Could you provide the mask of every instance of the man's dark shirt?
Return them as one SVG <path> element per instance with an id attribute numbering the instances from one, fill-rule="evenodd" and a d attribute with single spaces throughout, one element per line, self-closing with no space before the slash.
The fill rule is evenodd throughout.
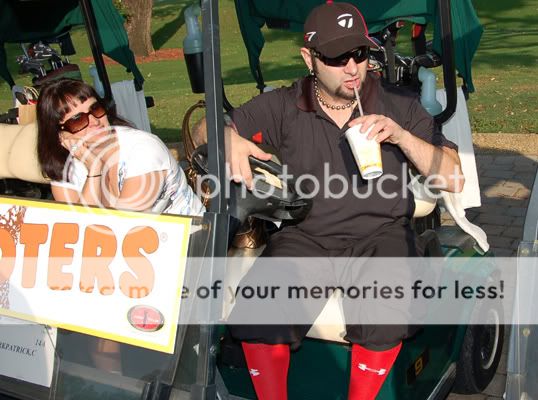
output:
<path id="1" fill-rule="evenodd" d="M 413 195 L 406 185 L 409 181 L 407 159 L 398 146 L 386 143 L 381 144 L 384 175 L 368 182 L 362 179 L 344 134 L 348 127 L 347 122 L 341 130 L 320 107 L 315 97 L 312 76 L 298 80 L 290 87 L 281 88 L 258 96 L 230 113 L 241 136 L 249 139 L 258 132 L 262 133 L 263 143 L 271 145 L 279 151 L 282 162 L 288 166 L 288 172 L 296 179 L 305 173 L 319 178 L 320 190 L 313 200 L 313 207 L 306 219 L 297 224 L 297 228 L 310 236 L 349 240 L 358 240 L 368 237 L 378 229 L 391 224 L 403 217 L 411 218 L 414 211 Z M 365 114 L 380 114 L 391 118 L 403 128 L 424 140 L 435 145 L 457 149 L 456 145 L 446 139 L 434 123 L 433 119 L 422 107 L 416 94 L 396 88 L 383 86 L 376 75 L 369 73 L 361 92 L 361 100 Z M 339 175 L 344 177 L 350 186 L 341 198 L 324 197 L 324 163 L 328 165 L 328 175 Z M 333 194 L 342 193 L 343 183 L 333 178 L 327 186 Z M 305 194 L 314 191 L 315 185 L 307 178 L 300 186 Z M 393 198 L 385 198 L 376 187 L 380 184 L 383 191 L 388 194 L 392 194 Z M 358 109 L 354 109 L 350 120 L 359 117 Z M 369 197 L 362 196 L 369 190 L 367 185 L 372 185 Z M 354 190 L 361 198 L 353 193 L 352 182 L 356 182 Z"/>

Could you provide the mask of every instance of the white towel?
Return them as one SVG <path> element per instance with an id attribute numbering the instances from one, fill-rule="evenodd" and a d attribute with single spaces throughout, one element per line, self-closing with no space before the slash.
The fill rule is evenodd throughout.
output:
<path id="1" fill-rule="evenodd" d="M 475 158 L 471 130 L 465 97 L 461 88 L 458 88 L 457 95 L 457 103 L 456 112 L 448 121 L 443 124 L 443 133 L 446 138 L 458 145 L 462 169 L 465 179 L 465 183 L 463 191 L 455 195 L 458 199 L 464 209 L 481 206 L 480 190 Z M 436 93 L 436 98 L 444 108 L 446 104 L 446 93 L 444 89 L 438 89 Z"/>
<path id="2" fill-rule="evenodd" d="M 465 208 L 477 207 L 481 206 L 480 191 L 472 138 L 466 102 L 461 88 L 458 88 L 458 93 L 456 112 L 443 126 L 443 134 L 450 140 L 457 144 L 463 173 L 465 177 L 465 183 L 463 191 L 460 193 L 441 192 L 442 204 L 452 217 L 458 226 L 465 232 L 474 238 L 481 249 L 486 253 L 489 249 L 486 232 L 478 226 L 472 223 L 465 217 Z M 436 95 L 437 99 L 444 107 L 446 104 L 446 93 L 443 89 L 437 91 Z"/>
<path id="3" fill-rule="evenodd" d="M 112 93 L 117 109 L 117 114 L 122 117 L 133 123 L 137 129 L 151 133 L 151 129 L 143 90 L 136 92 L 133 80 L 127 81 L 128 80 L 112 83 L 111 86 Z"/>
<path id="4" fill-rule="evenodd" d="M 460 198 L 457 193 L 452 193 L 444 191 L 440 191 L 442 201 L 441 203 L 450 214 L 459 227 L 465 232 L 475 239 L 475 240 L 484 253 L 488 251 L 490 246 L 487 240 L 487 236 L 484 230 L 478 226 L 472 223 L 466 218 L 464 209 L 460 202 Z"/>

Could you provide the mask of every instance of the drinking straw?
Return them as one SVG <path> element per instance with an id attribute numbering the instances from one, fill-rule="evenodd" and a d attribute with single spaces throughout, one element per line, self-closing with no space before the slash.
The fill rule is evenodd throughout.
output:
<path id="1" fill-rule="evenodd" d="M 356 86 L 354 86 L 354 91 L 357 102 L 358 108 L 359 106 L 359 112 L 361 116 L 364 116 L 364 111 L 363 113 L 362 105 L 360 99 L 360 95 L 359 97 L 358 91 Z"/>

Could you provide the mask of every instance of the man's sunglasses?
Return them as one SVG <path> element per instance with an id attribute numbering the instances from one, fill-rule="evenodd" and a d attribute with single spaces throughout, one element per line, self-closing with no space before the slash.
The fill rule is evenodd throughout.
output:
<path id="1" fill-rule="evenodd" d="M 355 63 L 359 64 L 368 58 L 369 54 L 369 47 L 363 46 L 345 53 L 337 57 L 331 58 L 324 56 L 320 53 L 315 50 L 312 50 L 312 54 L 324 63 L 325 65 L 335 67 L 343 67 L 347 65 L 350 59 L 353 59 Z"/>
<path id="2" fill-rule="evenodd" d="M 77 114 L 70 118 L 60 125 L 60 128 L 64 131 L 74 134 L 86 128 L 89 124 L 89 116 L 90 114 L 96 118 L 100 118 L 104 116 L 108 110 L 104 107 L 98 101 L 90 106 L 88 112 L 82 112 Z"/>

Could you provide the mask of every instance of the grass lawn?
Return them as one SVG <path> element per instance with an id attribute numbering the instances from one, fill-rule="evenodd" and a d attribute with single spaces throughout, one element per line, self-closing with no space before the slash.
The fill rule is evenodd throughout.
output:
<path id="1" fill-rule="evenodd" d="M 488 0 L 472 0 L 485 30 L 473 64 L 473 74 L 476 92 L 472 94 L 468 103 L 473 131 L 477 132 L 538 133 L 538 80 L 535 75 L 538 57 L 538 28 L 535 23 L 535 17 L 538 11 L 538 0 L 513 0 L 509 2 L 500 2 Z M 204 96 L 191 93 L 184 60 L 173 60 L 139 64 L 145 80 L 145 93 L 154 97 L 156 106 L 149 111 L 153 131 L 167 141 L 179 141 L 181 136 L 180 127 L 186 109 Z M 222 73 L 227 96 L 233 105 L 239 105 L 258 93 L 248 67 L 247 55 L 238 27 L 233 0 L 219 0 Z M 261 58 L 264 77 L 267 84 L 276 87 L 289 83 L 306 72 L 298 51 L 301 41 L 301 34 L 270 30 L 265 32 L 266 44 Z M 155 0 L 152 27 L 154 49 L 176 48 L 181 47 L 186 33 L 182 10 L 193 1 L 184 0 Z M 79 64 L 85 80 L 89 81 L 88 65 L 80 59 L 91 55 L 87 42 L 85 31 L 81 28 L 72 33 L 77 54 L 70 61 Z M 30 84 L 30 77 L 18 75 L 15 57 L 21 53 L 20 46 L 8 43 L 7 48 L 10 69 L 18 84 Z M 6 83 L 2 81 L 0 85 L 0 111 L 4 111 L 11 106 L 11 96 Z M 129 78 L 121 66 L 107 66 L 112 82 Z"/>
<path id="2" fill-rule="evenodd" d="M 473 64 L 476 92 L 469 101 L 469 107 L 473 131 L 482 132 L 538 133 L 538 81 L 536 74 L 538 63 L 538 27 L 535 22 L 538 11 L 538 0 L 514 0 L 507 2 L 502 1 L 472 0 L 484 29 L 484 34 Z"/>

